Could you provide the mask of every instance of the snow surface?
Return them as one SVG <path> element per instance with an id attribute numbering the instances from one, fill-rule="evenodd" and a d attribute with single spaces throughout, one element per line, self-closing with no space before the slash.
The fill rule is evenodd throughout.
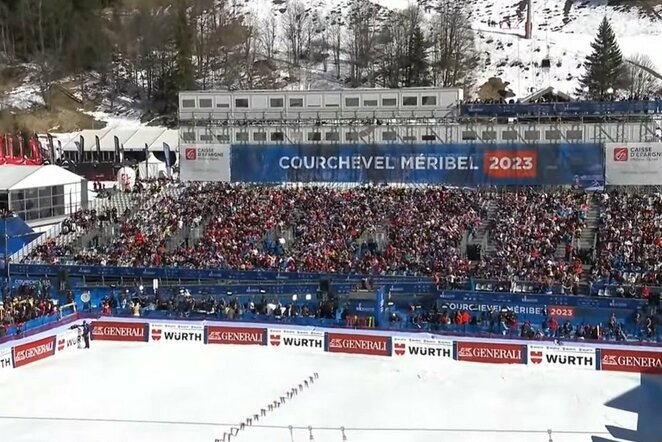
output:
<path id="1" fill-rule="evenodd" d="M 202 345 L 93 342 L 92 350 L 76 350 L 10 372 L 9 377 L 0 380 L 0 391 L 6 400 L 0 401 L 0 432 L 5 440 L 67 442 L 74 440 L 107 441 L 211 442 L 230 429 L 230 425 L 248 418 L 317 371 L 319 378 L 312 386 L 260 421 L 259 425 L 282 428 L 251 427 L 239 433 L 236 442 L 311 441 L 308 430 L 287 431 L 288 426 L 312 428 L 315 442 L 342 441 L 340 430 L 321 430 L 320 427 L 346 428 L 347 442 L 436 442 L 440 440 L 502 442 L 549 442 L 548 427 L 554 430 L 553 442 L 589 442 L 592 436 L 607 436 L 605 425 L 637 429 L 637 414 L 608 407 L 603 404 L 640 386 L 639 375 L 602 372 L 539 369 L 523 366 L 497 366 L 430 359 L 411 360 L 330 354 L 279 352 L 278 348 Z M 349 430 L 355 428 L 480 429 L 476 432 L 398 431 Z M 563 430 L 582 434 L 562 434 Z M 492 430 L 513 431 L 496 433 Z"/>
<path id="2" fill-rule="evenodd" d="M 649 55 L 658 71 L 662 70 L 662 52 L 657 50 L 662 44 L 662 5 L 647 13 L 636 7 L 630 9 L 607 6 L 607 0 L 589 0 L 569 2 L 562 0 L 533 0 L 533 35 L 531 40 L 523 39 L 527 11 L 518 8 L 526 1 L 508 0 L 465 0 L 471 15 L 480 61 L 475 85 L 481 85 L 491 77 L 499 77 L 510 83 L 510 87 L 518 97 L 527 96 L 533 91 L 549 86 L 573 95 L 579 85 L 578 80 L 583 73 L 583 64 L 586 56 L 591 52 L 590 44 L 594 39 L 599 25 L 605 15 L 610 19 L 625 58 L 640 54 Z M 346 12 L 346 0 L 302 0 L 312 9 L 324 15 L 332 11 Z M 246 7 L 260 17 L 278 13 L 286 4 L 273 4 L 272 0 L 251 0 Z M 312 80 L 307 79 L 305 87 L 316 88 L 331 83 L 334 79 L 316 69 L 311 72 Z M 385 9 L 398 10 L 417 3 L 409 0 L 371 0 Z M 418 0 L 423 7 L 434 7 L 436 0 Z M 544 58 L 550 58 L 551 66 L 548 70 L 539 67 Z M 497 26 L 488 26 L 489 21 L 497 22 Z M 570 9 L 565 9 L 567 3 L 571 3 Z"/>

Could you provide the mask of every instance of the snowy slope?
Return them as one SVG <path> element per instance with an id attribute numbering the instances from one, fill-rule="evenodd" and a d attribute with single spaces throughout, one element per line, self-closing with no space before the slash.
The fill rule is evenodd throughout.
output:
<path id="1" fill-rule="evenodd" d="M 530 91 L 550 86 L 572 94 L 578 86 L 578 78 L 583 72 L 582 62 L 590 52 L 590 44 L 596 34 L 599 23 L 605 15 L 610 19 L 625 58 L 640 53 L 648 55 L 654 62 L 658 70 L 662 70 L 662 52 L 656 49 L 662 46 L 662 5 L 647 11 L 637 8 L 610 7 L 607 0 L 533 0 L 533 37 L 530 41 L 523 38 L 526 17 L 525 0 L 460 0 L 467 4 L 477 35 L 477 48 L 480 54 L 480 61 L 477 84 L 481 84 L 491 77 L 497 76 L 511 83 L 511 89 L 519 96 L 526 96 Z M 246 4 L 248 9 L 261 16 L 269 14 L 278 14 L 287 4 L 280 0 L 252 0 Z M 305 0 L 310 9 L 319 11 L 323 16 L 332 11 L 346 12 L 348 0 Z M 371 0 L 386 10 L 402 9 L 417 2 L 406 0 Z M 314 87 L 324 86 L 330 80 L 317 72 L 312 72 L 321 81 L 313 82 Z M 539 67 L 543 58 L 550 58 L 551 67 L 545 70 Z M 421 6 L 434 6 L 437 0 L 417 0 Z M 488 22 L 496 22 L 497 26 L 489 26 Z"/>

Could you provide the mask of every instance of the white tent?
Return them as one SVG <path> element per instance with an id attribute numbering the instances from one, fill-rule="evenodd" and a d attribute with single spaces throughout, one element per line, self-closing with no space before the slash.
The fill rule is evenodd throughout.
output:
<path id="1" fill-rule="evenodd" d="M 147 160 L 139 163 L 138 166 L 138 172 L 141 179 L 150 178 L 154 178 L 167 175 L 167 169 L 165 163 L 161 161 L 155 156 L 153 152 L 150 152 Z"/>

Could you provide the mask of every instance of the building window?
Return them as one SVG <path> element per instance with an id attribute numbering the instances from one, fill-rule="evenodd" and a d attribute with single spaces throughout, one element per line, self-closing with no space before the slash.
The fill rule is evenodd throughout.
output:
<path id="1" fill-rule="evenodd" d="M 219 142 L 230 142 L 230 136 L 227 134 L 219 134 L 217 135 L 216 136 L 216 140 Z"/>
<path id="2" fill-rule="evenodd" d="M 364 106 L 367 107 L 374 107 L 378 106 L 378 100 L 364 100 Z"/>
<path id="3" fill-rule="evenodd" d="M 185 132 L 183 133 L 182 134 L 182 140 L 186 142 L 195 142 L 196 138 L 195 132 Z"/>
<path id="4" fill-rule="evenodd" d="M 417 96 L 403 96 L 403 106 L 417 106 L 418 104 Z"/>
<path id="5" fill-rule="evenodd" d="M 249 102 L 248 98 L 238 98 L 236 99 L 235 100 L 235 108 L 248 108 L 249 106 Z"/>
<path id="6" fill-rule="evenodd" d="M 248 133 L 246 132 L 240 132 L 236 133 L 236 140 L 239 142 L 247 142 L 248 140 Z"/>
<path id="7" fill-rule="evenodd" d="M 208 98 L 204 98 L 206 99 L 200 99 L 199 102 L 199 107 L 204 108 L 211 108 L 213 107 L 212 103 L 212 99 Z"/>
<path id="8" fill-rule="evenodd" d="M 185 108 L 195 108 L 195 99 L 183 99 L 182 102 L 182 107 Z"/>
<path id="9" fill-rule="evenodd" d="M 437 104 L 437 97 L 435 96 L 422 96 L 422 105 L 425 106 L 436 106 Z"/>
<path id="10" fill-rule="evenodd" d="M 358 141 L 359 139 L 358 133 L 354 132 L 347 132 L 346 135 L 346 141 Z"/>
<path id="11" fill-rule="evenodd" d="M 307 137 L 308 141 L 321 141 L 321 133 L 319 132 L 309 132 Z"/>
<path id="12" fill-rule="evenodd" d="M 384 131 L 382 134 L 382 140 L 385 141 L 394 141 L 397 139 L 397 135 L 396 132 L 392 131 Z"/>
<path id="13" fill-rule="evenodd" d="M 328 141 L 339 141 L 340 139 L 339 133 L 337 132 L 326 132 L 325 135 L 325 140 Z"/>
<path id="14" fill-rule="evenodd" d="M 254 132 L 253 135 L 253 140 L 256 141 L 266 141 L 266 133 L 264 132 Z"/>
<path id="15" fill-rule="evenodd" d="M 382 106 L 394 107 L 397 106 L 397 98 L 383 98 L 382 101 Z"/>
<path id="16" fill-rule="evenodd" d="M 201 134 L 200 137 L 200 141 L 208 142 L 212 142 L 213 140 L 213 135 L 209 134 Z"/>
<path id="17" fill-rule="evenodd" d="M 303 108 L 304 101 L 303 98 L 290 98 L 289 104 L 290 106 L 290 108 Z"/>
<path id="18" fill-rule="evenodd" d="M 348 97 L 346 98 L 345 99 L 345 106 L 348 107 L 359 107 L 359 98 L 357 97 Z"/>
<path id="19" fill-rule="evenodd" d="M 216 106 L 218 108 L 229 108 L 230 106 L 229 102 L 218 102 Z"/>
<path id="20" fill-rule="evenodd" d="M 283 132 L 272 132 L 270 135 L 270 140 L 273 141 L 284 141 L 284 136 Z"/>
<path id="21" fill-rule="evenodd" d="M 270 98 L 270 108 L 282 108 L 284 107 L 284 103 L 283 98 Z"/>

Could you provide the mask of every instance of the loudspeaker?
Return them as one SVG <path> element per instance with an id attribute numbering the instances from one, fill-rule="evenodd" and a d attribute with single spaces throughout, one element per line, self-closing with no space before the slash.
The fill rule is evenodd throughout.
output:
<path id="1" fill-rule="evenodd" d="M 323 279 L 319 281 L 319 291 L 326 293 L 328 293 L 330 288 L 330 283 L 328 279 Z"/>

